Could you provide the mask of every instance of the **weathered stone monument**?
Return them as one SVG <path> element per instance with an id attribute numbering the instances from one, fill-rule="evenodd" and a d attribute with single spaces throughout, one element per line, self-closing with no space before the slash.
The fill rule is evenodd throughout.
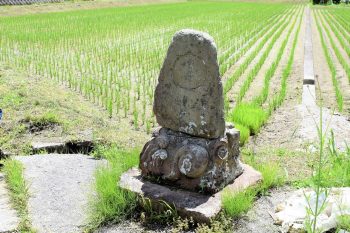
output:
<path id="1" fill-rule="evenodd" d="M 216 46 L 212 37 L 205 33 L 192 30 L 183 30 L 176 33 L 168 50 L 159 78 L 155 93 L 154 110 L 157 121 L 162 127 L 154 132 L 151 140 L 147 142 L 141 154 L 140 165 L 143 176 L 147 178 L 158 178 L 166 183 L 175 185 L 185 189 L 214 193 L 233 181 L 236 177 L 242 173 L 243 169 L 239 160 L 239 131 L 235 130 L 232 125 L 225 127 L 222 84 L 219 73 Z"/>
<path id="2" fill-rule="evenodd" d="M 239 159 L 239 131 L 231 124 L 225 125 L 223 92 L 219 71 L 216 46 L 212 37 L 205 33 L 187 29 L 176 33 L 169 48 L 159 76 L 158 83 L 155 91 L 154 112 L 158 123 L 160 127 L 154 131 L 152 137 L 145 145 L 140 155 L 140 169 L 131 169 L 122 175 L 120 180 L 119 185 L 144 197 L 151 199 L 153 203 L 161 203 L 166 202 L 175 206 L 179 214 L 184 217 L 190 217 L 199 222 L 209 222 L 221 209 L 221 203 L 220 190 L 226 187 L 234 192 L 248 187 L 261 181 L 261 174 L 249 166 L 242 164 Z"/>

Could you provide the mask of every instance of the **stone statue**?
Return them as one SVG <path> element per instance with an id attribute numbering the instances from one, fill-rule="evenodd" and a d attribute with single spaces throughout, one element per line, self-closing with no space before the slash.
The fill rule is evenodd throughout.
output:
<path id="1" fill-rule="evenodd" d="M 223 94 L 217 59 L 217 53 L 216 46 L 212 37 L 205 33 L 187 29 L 176 33 L 169 48 L 159 76 L 158 83 L 155 91 L 154 112 L 158 123 L 161 127 L 154 132 L 150 141 L 145 144 L 140 156 L 140 167 L 143 177 L 190 190 L 208 193 L 215 193 L 230 183 L 244 171 L 239 159 L 239 131 L 234 129 L 233 125 L 225 125 L 223 106 Z"/>

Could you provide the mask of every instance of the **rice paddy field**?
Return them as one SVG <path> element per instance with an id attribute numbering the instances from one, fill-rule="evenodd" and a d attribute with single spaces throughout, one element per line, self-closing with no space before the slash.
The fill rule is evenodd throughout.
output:
<path id="1" fill-rule="evenodd" d="M 149 131 L 155 124 L 152 109 L 154 90 L 162 63 L 173 34 L 183 28 L 191 28 L 207 32 L 214 37 L 218 48 L 218 57 L 224 88 L 227 119 L 238 124 L 242 131 L 256 133 L 274 109 L 281 105 L 286 95 L 287 80 L 292 71 L 295 51 L 303 20 L 305 4 L 277 3 L 246 3 L 189 2 L 183 3 L 115 8 L 10 17 L 3 17 L 0 23 L 1 34 L 0 41 L 1 52 L 0 57 L 1 61 L 38 75 L 44 79 L 52 79 L 74 90 L 94 103 L 104 107 L 111 117 L 128 117 L 132 119 L 135 128 L 142 127 Z M 335 39 L 328 41 L 322 40 L 326 58 L 336 55 L 336 60 L 340 63 L 338 73 L 344 72 L 348 80 L 337 81 L 336 66 L 333 61 L 328 63 L 336 101 L 338 111 L 349 110 L 349 55 L 349 29 L 348 8 L 314 9 L 313 14 L 321 34 L 315 35 Z M 253 119 L 241 119 L 249 112 L 255 112 Z"/>
<path id="2" fill-rule="evenodd" d="M 109 5 L 105 2 L 97 3 L 92 7 L 89 3 L 51 3 L 39 5 L 2 7 L 0 13 L 0 108 L 10 113 L 0 128 L 0 160 L 2 150 L 24 153 L 30 151 L 28 144 L 38 139 L 51 142 L 68 136 L 78 139 L 92 128 L 92 139 L 124 149 L 141 148 L 157 125 L 153 110 L 154 93 L 160 70 L 173 35 L 181 29 L 189 28 L 207 32 L 214 38 L 218 51 L 218 60 L 223 87 L 226 122 L 232 122 L 239 131 L 243 161 L 259 166 L 264 176 L 280 169 L 287 177 L 284 185 L 291 189 L 310 185 L 304 178 L 312 175 L 315 163 L 310 157 L 315 151 L 310 146 L 320 133 L 315 129 L 309 129 L 310 125 L 318 124 L 320 119 L 304 115 L 316 109 L 326 109 L 325 119 L 337 118 L 330 125 L 336 135 L 332 139 L 336 148 L 346 154 L 344 165 L 349 164 L 349 148 L 344 143 L 350 140 L 350 5 L 315 6 L 303 1 L 293 2 L 251 2 L 207 1 L 153 2 L 141 1 L 141 4 Z M 268 230 L 260 227 L 265 224 L 263 219 L 246 223 L 235 216 L 238 232 L 258 232 L 259 228 L 267 230 L 263 232 L 279 232 L 274 228 Z M 25 126 L 34 122 L 32 115 L 39 114 L 43 115 L 34 119 L 51 122 L 47 128 L 43 123 L 39 131 L 27 133 Z M 315 80 L 314 93 L 306 88 L 305 69 L 311 69 Z M 279 180 L 254 194 L 243 194 L 243 200 L 251 199 L 272 187 L 279 186 Z M 308 91 L 314 99 L 315 105 L 302 107 Z M 95 223 L 93 229 L 111 220 L 105 212 L 104 217 Z M 343 167 L 348 172 L 342 177 L 347 177 L 342 186 L 349 186 L 350 170 Z M 110 153 L 99 147 L 94 154 Z M 258 159 L 252 163 L 255 152 Z M 306 41 L 311 41 L 311 52 L 309 46 Z M 206 233 L 205 228 L 197 228 Z M 305 61 L 311 58 L 311 64 Z M 265 168 L 270 166 L 274 171 Z"/>

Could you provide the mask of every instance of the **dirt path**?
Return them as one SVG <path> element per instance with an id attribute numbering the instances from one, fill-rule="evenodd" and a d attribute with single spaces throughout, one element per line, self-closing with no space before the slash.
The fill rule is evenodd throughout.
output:
<path id="1" fill-rule="evenodd" d="M 24 174 L 27 184 L 29 184 L 29 190 L 30 196 L 28 205 L 29 207 L 29 214 L 34 228 L 40 233 L 53 232 L 51 233 L 72 232 L 82 232 L 82 228 L 86 222 L 88 210 L 88 200 L 93 190 L 91 186 L 95 169 L 99 165 L 105 164 L 102 160 L 97 160 L 85 155 L 73 155 L 51 154 L 49 155 L 39 155 L 16 157 L 16 159 L 23 163 L 25 170 Z"/>
<path id="2" fill-rule="evenodd" d="M 247 214 L 235 222 L 234 229 L 234 233 L 257 233 L 255 232 L 264 233 L 277 233 L 281 232 L 280 226 L 274 224 L 273 215 L 274 217 L 274 207 L 281 203 L 292 194 L 292 189 L 288 187 L 285 187 L 277 189 L 271 190 L 271 193 L 267 196 L 263 196 L 258 199 L 254 204 L 253 208 L 247 212 Z"/>

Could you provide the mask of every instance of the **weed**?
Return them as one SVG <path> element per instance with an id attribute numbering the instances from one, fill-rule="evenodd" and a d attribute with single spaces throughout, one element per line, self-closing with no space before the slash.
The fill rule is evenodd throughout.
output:
<path id="1" fill-rule="evenodd" d="M 174 221 L 174 226 L 172 230 L 171 229 L 171 233 L 179 233 L 187 231 L 192 227 L 194 226 L 194 222 L 192 218 L 189 219 L 187 218 L 184 219 L 179 217 Z"/>
<path id="2" fill-rule="evenodd" d="M 177 211 L 175 207 L 168 204 L 167 202 L 163 201 L 159 201 L 156 203 L 151 201 L 149 198 L 141 197 L 139 200 L 140 204 L 145 212 L 141 213 L 143 223 L 144 222 L 154 222 L 162 224 L 167 224 L 177 221 L 175 220 L 180 218 L 179 217 Z"/>
<path id="3" fill-rule="evenodd" d="M 199 224 L 197 228 L 195 229 L 195 233 L 222 233 L 231 232 L 233 231 L 232 227 L 233 229 L 232 219 L 230 218 L 222 212 L 220 212 L 216 218 L 211 220 L 209 225 L 205 224 Z"/>

